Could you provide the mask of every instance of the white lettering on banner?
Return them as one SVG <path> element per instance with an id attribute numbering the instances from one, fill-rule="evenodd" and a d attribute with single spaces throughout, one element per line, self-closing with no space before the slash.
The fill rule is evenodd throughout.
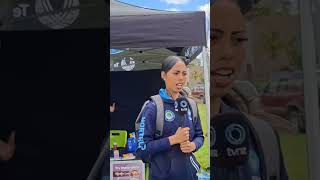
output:
<path id="1" fill-rule="evenodd" d="M 13 13 L 13 17 L 17 18 L 22 17 L 26 17 L 27 15 L 27 8 L 31 6 L 28 4 L 18 4 L 17 7 L 13 8 L 12 13 Z"/>
<path id="2" fill-rule="evenodd" d="M 113 167 L 117 170 L 136 170 L 140 168 L 139 166 L 126 167 L 120 166 L 121 167 L 118 166 Z"/>

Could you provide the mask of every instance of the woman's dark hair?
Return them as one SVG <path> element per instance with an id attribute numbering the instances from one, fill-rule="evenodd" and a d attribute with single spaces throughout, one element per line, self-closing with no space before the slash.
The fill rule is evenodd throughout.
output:
<path id="1" fill-rule="evenodd" d="M 261 0 L 231 0 L 231 1 L 236 3 L 239 7 L 243 15 L 244 15 L 252 9 L 254 5 L 258 3 Z M 222 0 L 210 0 L 210 5 L 212 5 Z"/>
<path id="2" fill-rule="evenodd" d="M 166 73 L 171 70 L 171 69 L 178 61 L 182 61 L 187 67 L 187 64 L 184 58 L 183 57 L 175 56 L 169 56 L 162 62 L 162 66 L 161 71 L 164 71 Z"/>

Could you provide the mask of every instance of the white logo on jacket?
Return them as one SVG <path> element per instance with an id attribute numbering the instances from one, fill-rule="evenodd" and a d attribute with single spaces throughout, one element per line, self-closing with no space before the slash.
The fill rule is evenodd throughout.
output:
<path id="1" fill-rule="evenodd" d="M 169 122 L 172 122 L 175 118 L 175 114 L 170 110 L 166 110 L 165 113 L 165 120 Z"/>

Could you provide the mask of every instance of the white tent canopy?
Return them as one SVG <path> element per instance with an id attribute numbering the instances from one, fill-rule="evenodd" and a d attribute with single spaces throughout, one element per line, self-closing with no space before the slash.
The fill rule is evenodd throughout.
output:
<path id="1" fill-rule="evenodd" d="M 206 46 L 205 21 L 205 12 L 174 12 L 154 10 L 134 6 L 120 2 L 115 0 L 111 0 L 110 17 L 110 48 L 131 48 L 174 47 L 201 46 Z"/>

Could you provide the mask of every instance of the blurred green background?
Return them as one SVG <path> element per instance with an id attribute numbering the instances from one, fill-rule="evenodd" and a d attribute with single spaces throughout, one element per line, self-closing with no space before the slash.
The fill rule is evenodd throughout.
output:
<path id="1" fill-rule="evenodd" d="M 201 169 L 206 170 L 209 166 L 210 168 L 209 146 L 209 142 L 207 134 L 207 127 L 208 127 L 206 119 L 206 108 L 205 104 L 198 103 L 199 114 L 200 116 L 203 132 L 205 137 L 204 144 L 195 154 L 196 157 L 201 166 Z"/>
<path id="2" fill-rule="evenodd" d="M 289 180 L 308 180 L 309 178 L 308 173 L 307 148 L 306 135 L 304 134 L 299 133 L 295 134 L 283 133 L 279 132 L 281 144 L 285 164 L 289 178 Z"/>

